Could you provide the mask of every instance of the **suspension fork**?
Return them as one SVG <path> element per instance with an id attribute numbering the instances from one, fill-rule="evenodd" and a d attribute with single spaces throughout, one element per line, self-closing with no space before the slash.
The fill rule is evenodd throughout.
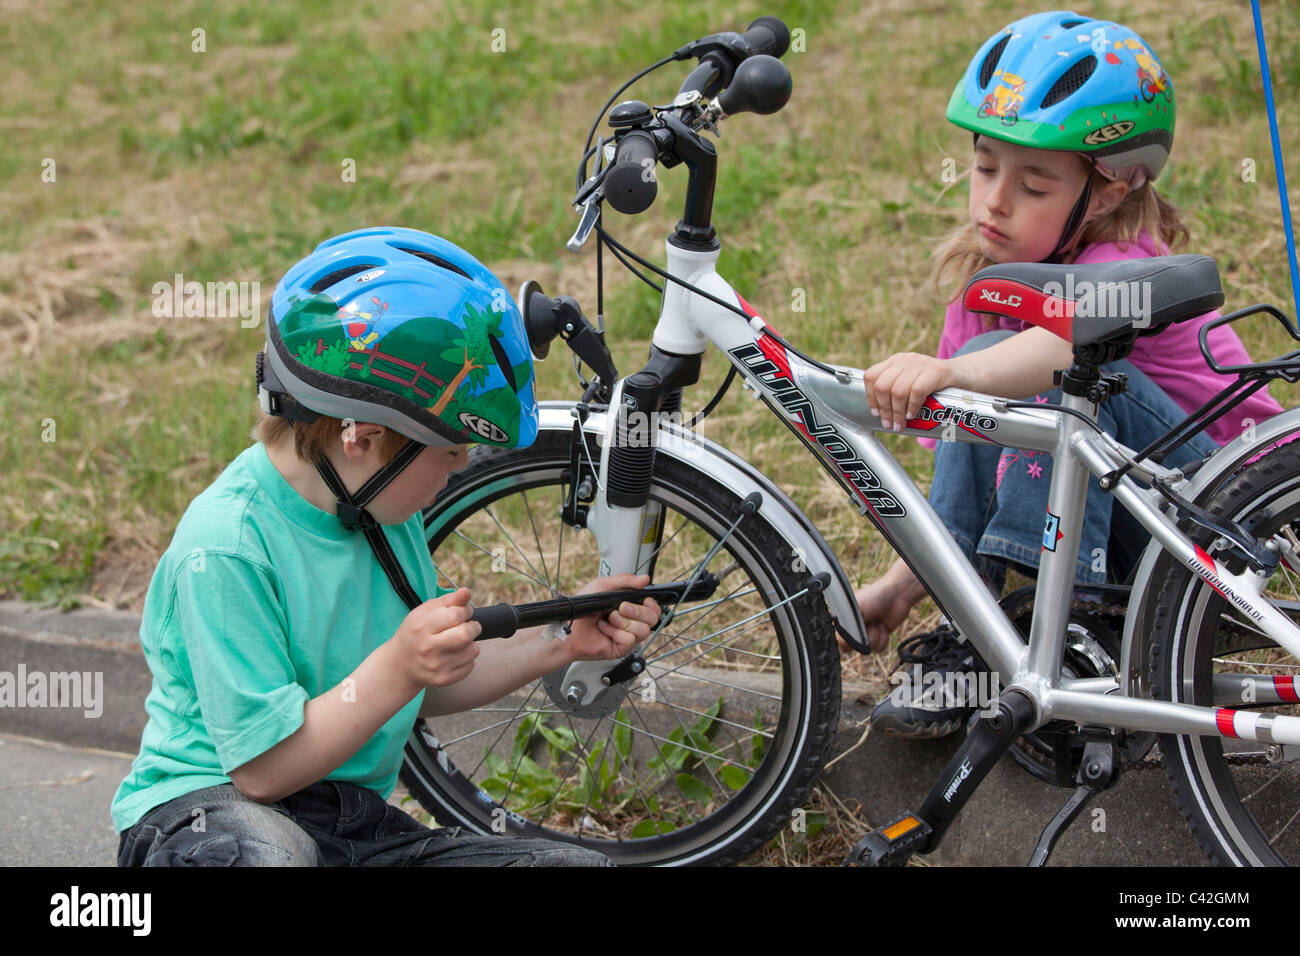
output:
<path id="1" fill-rule="evenodd" d="M 702 356 L 670 353 L 652 346 L 649 360 L 643 369 L 619 381 L 613 391 L 596 474 L 597 491 L 587 517 L 587 528 L 594 534 L 601 555 L 599 574 L 603 577 L 625 572 L 653 575 L 664 528 L 664 506 L 649 499 L 660 427 L 665 406 L 680 405 L 680 390 L 698 381 Z M 565 685 L 577 684 L 590 689 L 581 704 L 587 704 L 603 689 L 599 677 L 611 668 L 608 661 L 579 662 L 570 666 L 564 678 Z M 585 440 L 578 434 L 579 454 L 586 454 Z"/>

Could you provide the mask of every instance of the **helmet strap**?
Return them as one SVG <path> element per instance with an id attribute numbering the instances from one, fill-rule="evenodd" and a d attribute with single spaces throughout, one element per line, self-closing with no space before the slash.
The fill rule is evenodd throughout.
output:
<path id="1" fill-rule="evenodd" d="M 1068 216 L 1060 238 L 1054 251 L 1043 262 L 1057 264 L 1061 262 L 1066 254 L 1071 243 L 1083 223 L 1090 200 L 1095 160 L 1089 158 L 1090 166 L 1082 192 Z"/>
<path id="2" fill-rule="evenodd" d="M 340 521 L 349 531 L 362 528 L 376 556 L 397 593 L 411 610 L 423 603 L 410 583 L 395 555 L 383 529 L 363 507 L 388 485 L 425 447 L 412 440 L 386 465 L 362 485 L 354 495 L 349 495 L 332 464 L 325 455 L 321 455 L 316 462 L 317 470 L 331 491 L 337 498 L 337 508 Z"/>

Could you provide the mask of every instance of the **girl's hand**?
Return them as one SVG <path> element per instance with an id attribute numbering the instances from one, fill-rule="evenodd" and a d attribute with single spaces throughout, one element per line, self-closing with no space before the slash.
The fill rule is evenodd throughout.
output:
<path id="1" fill-rule="evenodd" d="M 863 375 L 869 410 L 880 418 L 884 427 L 901 431 L 909 419 L 915 418 L 926 399 L 935 391 L 958 384 L 956 371 L 949 361 L 915 353 L 899 353 L 867 369 Z"/>
<path id="2" fill-rule="evenodd" d="M 574 620 L 565 644 L 575 660 L 616 660 L 628 654 L 636 644 L 647 638 L 662 612 L 654 599 L 648 598 L 642 604 L 622 603 L 619 608 L 602 616 L 591 615 Z M 583 594 L 630 588 L 642 588 L 649 584 L 649 575 L 620 574 L 591 581 L 576 593 Z"/>

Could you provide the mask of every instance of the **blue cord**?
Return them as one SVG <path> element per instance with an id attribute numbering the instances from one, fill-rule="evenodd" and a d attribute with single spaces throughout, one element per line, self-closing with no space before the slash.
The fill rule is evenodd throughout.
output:
<path id="1" fill-rule="evenodd" d="M 1261 66 L 1263 84 L 1269 118 L 1271 135 L 1285 234 L 1288 250 L 1295 310 L 1292 314 L 1300 318 L 1300 271 L 1297 267 L 1296 249 L 1290 213 L 1283 162 L 1270 78 L 1259 0 L 1252 0 L 1254 24 Z"/>

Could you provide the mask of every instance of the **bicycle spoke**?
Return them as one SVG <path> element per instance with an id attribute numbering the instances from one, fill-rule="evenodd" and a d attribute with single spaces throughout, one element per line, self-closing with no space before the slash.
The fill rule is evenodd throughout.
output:
<path id="1" fill-rule="evenodd" d="M 1274 836 L 1269 839 L 1269 846 L 1273 846 L 1282 835 L 1290 826 L 1300 814 L 1300 809 L 1297 809 L 1278 832 Z"/>
<path id="2" fill-rule="evenodd" d="M 662 828 L 660 820 L 653 811 L 645 797 L 646 788 L 642 785 L 636 773 L 635 767 L 622 754 L 615 745 L 614 751 L 619 763 L 626 769 L 632 779 L 634 789 L 641 803 L 645 808 L 658 835 L 663 835 L 666 831 Z M 609 747 L 607 743 L 606 751 L 602 752 L 602 760 Z"/>
<path id="3" fill-rule="evenodd" d="M 521 490 L 521 496 L 527 510 L 529 521 L 537 548 L 539 559 L 542 565 L 544 579 L 553 594 L 558 593 L 554 587 L 550 587 L 550 581 L 549 572 L 537 530 L 532 509 L 528 499 L 526 490 Z"/>
<path id="4" fill-rule="evenodd" d="M 700 641 L 748 623 L 770 613 L 780 607 L 804 595 L 807 590 L 803 590 L 750 617 L 726 626 L 704 637 L 660 655 L 647 663 L 651 663 L 688 649 Z"/>
<path id="5" fill-rule="evenodd" d="M 675 741 L 655 734 L 643 728 L 640 733 L 659 741 L 678 747 L 703 757 L 715 757 L 716 755 L 707 753 L 684 743 Z M 725 758 L 718 758 L 729 764 L 749 773 L 752 769 Z M 636 728 L 611 718 L 614 723 L 627 727 L 635 732 Z"/>
<path id="6" fill-rule="evenodd" d="M 554 591 L 547 582 L 541 580 L 495 554 L 457 529 L 453 533 L 462 540 L 487 555 L 495 561 L 499 559 L 504 563 L 506 567 L 523 577 L 531 580 L 545 588 L 553 594 Z"/>
<path id="7" fill-rule="evenodd" d="M 755 734 L 770 739 L 774 739 L 774 735 L 757 729 L 751 726 L 744 725 L 719 717 L 710 717 L 710 719 L 729 726 L 734 727 L 749 734 Z M 704 713 L 661 699 L 657 702 L 693 715 L 697 717 L 709 717 Z"/>
<path id="8" fill-rule="evenodd" d="M 515 718 L 511 717 L 475 730 L 444 742 L 443 747 L 445 748 L 501 726 L 513 723 Z"/>
<path id="9" fill-rule="evenodd" d="M 763 661 L 771 662 L 782 660 L 779 655 L 766 654 L 741 648 L 734 647 L 724 643 L 713 643 L 701 638 L 696 644 L 711 650 L 724 650 L 734 654 L 757 658 Z M 742 631 L 738 632 L 736 636 L 742 635 L 761 626 L 761 622 L 756 622 L 752 626 Z M 700 655 L 704 655 L 707 651 Z"/>
<path id="10" fill-rule="evenodd" d="M 679 636 L 699 624 L 710 616 L 717 607 L 724 603 L 733 599 L 735 592 L 744 586 L 743 583 L 738 585 L 735 589 L 723 598 L 718 601 L 714 602 L 714 606 L 702 616 L 697 618 L 680 631 L 676 632 L 675 636 Z M 653 633 L 647 640 L 646 648 L 642 650 L 642 656 L 648 658 L 651 653 Z M 667 632 L 662 628 L 661 633 Z M 708 637 L 714 636 L 711 634 L 705 636 Z"/>
<path id="11" fill-rule="evenodd" d="M 774 695 L 728 683 L 724 681 L 694 673 L 682 675 L 692 679 L 717 686 L 726 687 L 741 692 L 779 702 L 782 698 L 778 695 Z M 667 674 L 677 673 L 684 664 L 665 672 Z"/>
<path id="12" fill-rule="evenodd" d="M 686 521 L 684 518 L 682 522 L 667 540 L 664 541 L 649 555 L 637 566 L 633 573 L 639 574 L 649 563 L 652 560 L 686 527 Z"/>
<path id="13" fill-rule="evenodd" d="M 593 725 L 592 730 L 587 739 L 574 755 L 574 758 L 565 774 L 560 779 L 560 785 L 555 790 L 545 808 L 539 816 L 543 820 L 549 818 L 553 806 L 579 759 L 582 759 L 590 743 L 591 737 L 593 737 L 599 728 L 599 722 Z M 574 727 L 568 713 L 565 717 L 576 742 L 580 736 Z"/>
<path id="14" fill-rule="evenodd" d="M 707 650 L 702 650 L 693 657 L 680 662 L 663 672 L 663 675 L 674 674 L 682 669 L 682 667 L 688 667 L 700 658 L 704 657 L 708 654 Z M 752 631 L 758 627 L 762 627 L 762 622 L 755 622 L 743 631 L 738 631 L 728 640 L 733 640 L 747 632 Z M 728 646 L 724 644 L 708 645 L 724 650 L 729 650 Z M 683 675 L 686 676 L 695 676 L 693 675 Z"/>
<path id="15" fill-rule="evenodd" d="M 504 729 L 490 747 L 486 749 L 483 756 L 468 775 L 469 779 L 473 779 L 481 768 L 484 761 L 489 753 L 493 752 L 505 734 Z M 536 693 L 538 689 L 542 687 L 542 683 L 540 680 L 535 682 L 531 691 L 515 712 L 516 717 L 523 711 Z"/>
<path id="16" fill-rule="evenodd" d="M 1272 775 L 1268 780 L 1242 799 L 1243 804 L 1247 803 L 1266 788 L 1286 774 L 1291 769 L 1291 765 L 1287 765 Z"/>
<path id="17" fill-rule="evenodd" d="M 543 580 L 536 568 L 523 550 L 496 517 L 491 507 L 487 506 L 483 510 L 496 525 L 506 537 L 510 544 L 521 556 L 532 572 L 532 579 L 542 584 L 554 595 L 556 590 L 551 587 L 548 580 Z"/>
<path id="18" fill-rule="evenodd" d="M 688 739 L 689 735 L 689 731 L 674 708 L 672 715 L 682 733 L 684 739 Z M 705 760 L 704 765 L 710 776 L 718 787 L 720 792 L 724 792 L 721 782 L 717 780 L 716 776 Z M 628 702 L 633 711 L 640 716 L 634 702 L 629 699 Z"/>

